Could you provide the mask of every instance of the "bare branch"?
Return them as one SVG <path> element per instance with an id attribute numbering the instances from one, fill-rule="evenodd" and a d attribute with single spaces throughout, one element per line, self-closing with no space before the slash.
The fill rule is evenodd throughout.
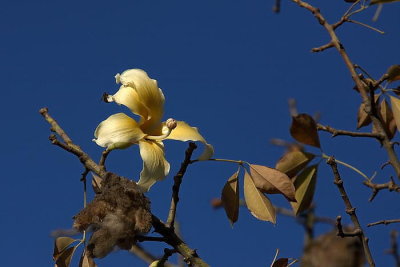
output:
<path id="1" fill-rule="evenodd" d="M 312 47 L 311 52 L 321 52 L 330 48 L 334 47 L 334 44 L 331 42 L 328 43 L 319 47 L 313 48 Z"/>
<path id="2" fill-rule="evenodd" d="M 388 189 L 391 193 L 392 191 L 396 192 L 400 192 L 400 186 L 396 184 L 395 183 L 392 177 L 389 182 L 382 184 L 377 184 L 373 183 L 369 180 L 365 180 L 363 183 L 363 184 L 372 189 L 372 194 L 369 200 L 371 202 L 376 196 L 379 192 L 381 190 Z"/>
<path id="3" fill-rule="evenodd" d="M 343 238 L 344 237 L 354 237 L 362 235 L 362 230 L 358 228 L 356 229 L 352 232 L 345 232 L 343 231 L 343 227 L 341 223 L 342 216 L 337 216 L 336 220 L 337 234 L 339 236 Z"/>
<path id="4" fill-rule="evenodd" d="M 370 251 L 368 243 L 368 239 L 365 235 L 360 224 L 354 208 L 351 203 L 343 184 L 343 180 L 341 178 L 334 158 L 330 157 L 326 162 L 331 166 L 334 177 L 334 183 L 338 188 L 346 208 L 346 212 L 350 217 L 356 229 L 360 232 L 358 236 L 363 246 L 365 255 L 370 266 L 375 266 L 375 264 Z"/>
<path id="5" fill-rule="evenodd" d="M 291 0 L 301 7 L 311 12 L 317 20 L 326 30 L 331 38 L 331 42 L 332 42 L 342 58 L 346 66 L 349 71 L 351 76 L 354 81 L 364 103 L 366 112 L 370 115 L 372 122 L 378 134 L 382 135 L 383 139 L 379 141 L 383 146 L 387 152 L 390 161 L 395 171 L 398 178 L 400 179 L 400 162 L 398 157 L 393 148 L 393 146 L 384 128 L 384 124 L 382 120 L 377 113 L 372 111 L 370 97 L 365 87 L 363 82 L 357 73 L 355 69 L 354 64 L 348 55 L 343 45 L 336 34 L 334 26 L 338 26 L 329 24 L 321 13 L 319 9 L 301 0 Z M 360 9 L 352 12 L 346 16 L 348 17 L 366 8 L 362 5 Z"/>
<path id="6" fill-rule="evenodd" d="M 365 137 L 374 138 L 380 140 L 382 140 L 384 137 L 381 135 L 376 133 L 360 132 L 355 132 L 343 130 L 336 129 L 329 126 L 326 126 L 321 124 L 317 124 L 317 130 L 322 131 L 328 132 L 332 134 L 332 137 L 334 137 L 342 135 L 353 137 Z"/>
<path id="7" fill-rule="evenodd" d="M 383 220 L 372 223 L 369 223 L 367 226 L 369 227 L 382 224 L 387 225 L 393 223 L 400 223 L 400 219 L 393 219 L 391 220 Z"/>
<path id="8" fill-rule="evenodd" d="M 185 158 L 184 160 L 181 164 L 181 166 L 178 172 L 174 177 L 174 184 L 172 188 L 172 194 L 169 215 L 168 213 L 167 225 L 172 229 L 174 229 L 174 225 L 176 214 L 177 205 L 179 201 L 179 192 L 183 177 L 189 164 L 191 163 L 191 157 L 193 152 L 197 147 L 196 143 L 190 142 L 188 148 L 185 152 Z"/>

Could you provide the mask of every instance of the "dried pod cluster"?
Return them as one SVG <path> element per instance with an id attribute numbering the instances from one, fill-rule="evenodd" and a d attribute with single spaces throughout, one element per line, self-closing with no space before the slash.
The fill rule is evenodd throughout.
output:
<path id="1" fill-rule="evenodd" d="M 151 227 L 150 201 L 144 196 L 138 187 L 135 182 L 129 180 L 109 172 L 101 183 L 101 189 L 95 197 L 93 201 L 90 203 L 74 217 L 74 228 L 80 231 L 89 230 L 94 231 L 87 246 L 89 256 L 95 258 L 103 258 L 112 251 L 115 245 L 122 249 L 129 249 L 135 242 L 135 236 L 140 233 L 147 233 Z"/>

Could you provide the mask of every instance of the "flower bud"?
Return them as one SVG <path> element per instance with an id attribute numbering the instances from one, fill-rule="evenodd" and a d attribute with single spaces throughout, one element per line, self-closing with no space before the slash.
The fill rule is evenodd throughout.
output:
<path id="1" fill-rule="evenodd" d="M 166 121 L 166 126 L 171 130 L 175 129 L 177 125 L 177 121 L 171 118 Z"/>

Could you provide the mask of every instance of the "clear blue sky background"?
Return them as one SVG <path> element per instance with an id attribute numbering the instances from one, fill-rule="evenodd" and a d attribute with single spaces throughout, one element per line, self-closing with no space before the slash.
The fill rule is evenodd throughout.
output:
<path id="1" fill-rule="evenodd" d="M 213 144 L 218 158 L 242 159 L 253 163 L 273 166 L 284 151 L 269 144 L 269 139 L 277 137 L 291 140 L 288 130 L 290 119 L 287 107 L 288 98 L 297 98 L 300 112 L 321 112 L 321 122 L 338 128 L 355 129 L 359 97 L 352 88 L 353 84 L 337 52 L 333 49 L 320 54 L 311 54 L 309 49 L 329 42 L 327 34 L 309 13 L 289 1 L 283 1 L 281 15 L 271 13 L 272 1 L 184 1 L 180 0 L 162 1 L 17 1 L 3 1 L 0 11 L 2 104 L 0 110 L 3 117 L 1 162 L 2 167 L 0 205 L 2 235 L 1 266 L 52 266 L 52 230 L 72 227 L 72 218 L 82 207 L 82 186 L 79 180 L 82 167 L 76 158 L 48 143 L 49 126 L 38 114 L 39 108 L 46 106 L 75 142 L 97 160 L 102 150 L 91 140 L 97 124 L 111 114 L 122 111 L 130 114 L 128 109 L 99 101 L 103 92 L 114 93 L 118 88 L 114 79 L 115 74 L 129 68 L 141 68 L 158 81 L 166 97 L 165 118 L 172 117 L 198 127 L 209 142 Z M 213 210 L 208 202 L 218 196 L 227 178 L 236 170 L 236 166 L 226 163 L 205 162 L 190 166 L 182 187 L 178 215 L 184 239 L 212 266 L 269 266 L 277 247 L 281 250 L 281 256 L 298 258 L 301 254 L 303 230 L 293 219 L 278 216 L 277 226 L 256 220 L 245 208 L 241 208 L 239 220 L 232 230 L 222 210 Z M 400 4 L 389 4 L 384 9 L 378 23 L 371 23 L 374 8 L 354 18 L 384 30 L 388 34 L 382 35 L 357 25 L 347 25 L 337 31 L 353 60 L 378 78 L 391 64 L 399 64 L 400 30 Z M 356 166 L 371 176 L 386 160 L 386 155 L 375 141 L 339 137 L 334 140 L 322 132 L 321 137 L 324 152 Z M 363 225 L 377 220 L 399 218 L 398 195 L 383 193 L 371 204 L 367 202 L 370 192 L 361 183 L 363 179 L 353 172 L 341 168 L 343 179 Z M 171 177 L 178 169 L 187 144 L 174 141 L 166 141 L 166 154 L 172 166 L 170 177 L 154 186 L 149 194 L 152 201 L 153 212 L 161 218 L 166 217 L 170 199 Z M 333 217 L 343 215 L 345 223 L 349 222 L 337 190 L 333 184 L 330 169 L 322 163 L 319 173 L 316 198 L 318 215 Z M 112 153 L 108 161 L 109 169 L 136 180 L 142 165 L 137 146 Z M 389 230 L 399 228 L 392 225 L 366 229 L 377 266 L 393 266 L 393 258 L 383 253 L 389 246 Z M 99 266 L 148 266 L 125 251 L 118 251 L 99 261 Z M 336 21 L 349 5 L 341 1 L 323 1 L 331 3 L 317 3 L 330 22 Z M 392 171 L 388 168 L 377 176 L 376 182 L 386 182 Z M 146 248 L 161 256 L 164 246 L 144 244 Z M 275 204 L 290 207 L 281 196 L 272 196 Z M 329 226 L 318 226 L 319 233 L 330 230 Z"/>

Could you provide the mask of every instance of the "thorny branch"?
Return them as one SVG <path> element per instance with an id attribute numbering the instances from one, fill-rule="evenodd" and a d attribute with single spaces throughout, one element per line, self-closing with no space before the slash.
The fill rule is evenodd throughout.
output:
<path id="1" fill-rule="evenodd" d="M 193 153 L 193 152 L 197 147 L 195 143 L 191 142 L 190 141 L 188 149 L 185 152 L 185 158 L 183 162 L 182 161 L 181 166 L 178 172 L 174 177 L 174 183 L 172 189 L 172 194 L 170 208 L 168 217 L 167 222 L 168 227 L 169 227 L 174 230 L 174 224 L 176 215 L 177 205 L 179 201 L 179 192 L 183 177 L 189 164 L 191 163 L 191 157 Z"/>
<path id="2" fill-rule="evenodd" d="M 90 170 L 104 180 L 108 172 L 105 171 L 103 167 L 94 162 L 78 145 L 74 144 L 72 140 L 59 125 L 50 115 L 47 108 L 42 108 L 39 112 L 51 126 L 51 131 L 55 132 L 64 142 L 59 141 L 53 133 L 49 138 L 52 143 L 77 156 L 86 169 Z M 196 251 L 190 248 L 182 239 L 178 237 L 174 230 L 169 227 L 153 214 L 152 216 L 152 225 L 156 233 L 161 234 L 167 244 L 171 245 L 175 250 L 183 256 L 186 263 L 191 266 L 208 266 L 208 264 L 199 257 Z"/>
<path id="3" fill-rule="evenodd" d="M 369 266 L 375 266 L 375 264 L 370 251 L 368 243 L 368 239 L 365 235 L 363 231 L 360 223 L 356 214 L 355 209 L 352 205 L 344 187 L 343 182 L 341 178 L 334 158 L 330 157 L 327 162 L 331 167 L 334 177 L 334 183 L 338 188 L 346 208 L 346 212 L 350 217 L 354 225 L 356 230 L 360 232 L 358 236 L 363 246 L 364 252 Z"/>
<path id="4" fill-rule="evenodd" d="M 365 105 L 365 109 L 366 113 L 370 116 L 373 124 L 378 134 L 384 137 L 379 141 L 383 146 L 387 152 L 390 162 L 393 167 L 398 178 L 400 179 L 400 162 L 394 150 L 393 145 L 384 129 L 384 125 L 381 118 L 379 116 L 376 111 L 374 111 L 371 105 L 370 97 L 366 88 L 365 87 L 363 82 L 357 73 L 356 69 L 354 64 L 348 55 L 343 45 L 336 34 L 335 29 L 340 25 L 344 23 L 353 14 L 358 11 L 358 10 L 344 16 L 338 23 L 334 24 L 329 24 L 325 18 L 321 13 L 319 9 L 311 5 L 306 2 L 299 0 L 291 0 L 295 3 L 301 7 L 311 12 L 317 20 L 326 30 L 331 38 L 331 42 L 338 51 L 351 75 L 361 96 L 362 101 Z"/>

